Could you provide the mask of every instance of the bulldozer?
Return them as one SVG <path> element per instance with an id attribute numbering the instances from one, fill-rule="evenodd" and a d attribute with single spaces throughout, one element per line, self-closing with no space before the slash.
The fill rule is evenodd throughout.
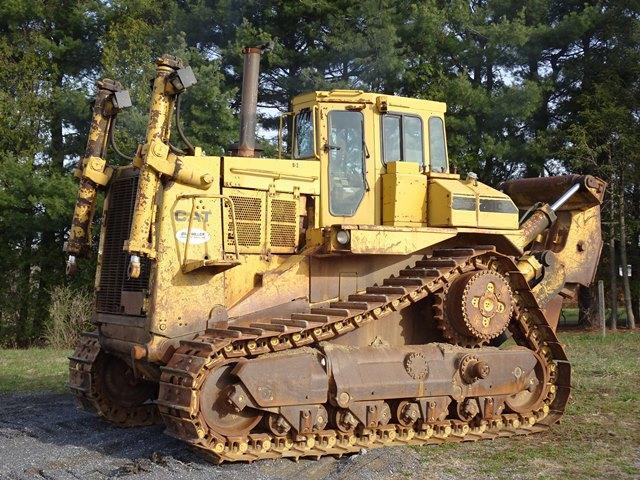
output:
<path id="1" fill-rule="evenodd" d="M 209 156 L 185 136 L 180 123 L 180 98 L 198 79 L 182 59 L 166 54 L 156 61 L 146 136 L 128 165 L 116 167 L 107 162 L 109 144 L 120 154 L 113 137 L 117 114 L 132 103 L 120 83 L 106 79 L 99 82 L 87 148 L 74 173 L 81 181 L 66 249 L 70 274 L 77 269 L 77 259 L 93 252 L 91 229 L 99 192 L 104 191 L 95 280 L 95 331 L 83 335 L 70 359 L 69 386 L 80 406 L 119 426 L 131 427 L 163 422 L 167 432 L 216 462 L 345 455 L 374 447 L 472 441 L 546 431 L 562 417 L 571 391 L 571 366 L 555 333 L 563 301 L 593 281 L 602 246 L 600 213 L 606 182 L 588 174 L 508 180 L 496 189 L 482 183 L 474 173 L 453 174 L 447 152 L 444 103 L 357 90 L 316 91 L 296 96 L 280 121 L 277 158 L 265 158 L 255 136 L 260 59 L 267 47 L 245 47 L 239 141 L 223 156 Z"/>

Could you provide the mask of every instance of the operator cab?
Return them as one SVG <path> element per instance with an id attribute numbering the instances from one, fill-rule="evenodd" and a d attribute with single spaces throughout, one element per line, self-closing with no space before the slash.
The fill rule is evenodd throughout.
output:
<path id="1" fill-rule="evenodd" d="M 351 90 L 334 90 L 307 93 L 294 98 L 292 111 L 281 116 L 279 136 L 279 154 L 282 159 L 282 141 L 285 119 L 291 125 L 290 156 L 292 160 L 316 160 L 320 162 L 320 198 L 318 226 L 345 225 L 383 225 L 393 227 L 454 227 L 518 229 L 518 210 L 508 196 L 479 182 L 473 174 L 462 180 L 458 174 L 450 173 L 444 119 L 446 103 Z"/>

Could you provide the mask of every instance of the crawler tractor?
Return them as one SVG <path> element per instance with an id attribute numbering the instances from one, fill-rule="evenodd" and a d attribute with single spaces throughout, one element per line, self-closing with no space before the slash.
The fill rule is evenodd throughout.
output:
<path id="1" fill-rule="evenodd" d="M 473 173 L 452 173 L 447 155 L 444 103 L 352 90 L 317 91 L 294 97 L 290 111 L 282 116 L 280 132 L 278 158 L 263 158 L 255 139 L 259 63 L 264 47 L 245 48 L 240 140 L 225 156 L 208 156 L 185 137 L 180 124 L 180 97 L 196 80 L 192 70 L 176 57 L 164 56 L 157 61 L 146 138 L 127 167 L 107 166 L 106 155 L 118 112 L 131 102 L 117 81 L 99 81 L 87 150 L 76 170 L 80 186 L 67 249 L 69 271 L 76 270 L 76 259 L 91 252 L 91 227 L 98 190 L 105 189 L 95 285 L 95 331 L 84 335 L 70 360 L 70 386 L 80 406 L 121 427 L 165 422 L 166 432 L 218 461 L 251 461 L 269 458 L 339 456 L 371 447 L 470 441 L 545 431 L 562 417 L 570 392 L 570 365 L 555 332 L 563 299 L 573 296 L 577 287 L 592 282 L 601 251 L 600 208 L 606 184 L 593 176 L 571 175 L 506 181 L 498 190 L 481 183 Z"/>

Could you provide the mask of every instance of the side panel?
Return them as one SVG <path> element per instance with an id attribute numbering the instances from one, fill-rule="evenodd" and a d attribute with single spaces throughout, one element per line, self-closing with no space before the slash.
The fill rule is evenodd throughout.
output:
<path id="1" fill-rule="evenodd" d="M 192 222 L 192 235 L 189 242 L 189 258 L 198 255 L 204 257 L 215 252 L 220 252 L 222 243 L 221 200 L 206 198 L 209 194 L 220 194 L 218 185 L 215 181 L 209 190 L 201 191 L 170 181 L 160 192 L 161 199 L 158 203 L 155 228 L 157 232 L 157 255 L 155 263 L 155 273 L 152 277 L 150 311 L 151 322 L 150 329 L 155 334 L 168 337 L 177 337 L 204 330 L 212 308 L 217 304 L 223 303 L 224 293 L 223 275 L 210 268 L 201 268 L 185 274 L 182 269 L 189 218 L 194 202 L 196 207 Z M 218 162 L 212 171 L 220 171 L 219 157 L 202 157 L 201 161 Z M 202 194 L 200 198 L 184 198 Z"/>
<path id="2" fill-rule="evenodd" d="M 414 163 L 400 162 L 395 162 L 387 165 L 387 173 L 382 175 L 383 225 L 398 226 L 427 226 L 427 179 L 426 175 L 419 173 L 419 165 Z"/>
<path id="3" fill-rule="evenodd" d="M 429 182 L 428 215 L 428 222 L 430 226 L 446 227 L 474 227 L 507 230 L 518 230 L 518 209 L 509 197 L 494 189 L 477 181 L 452 178 L 430 178 Z"/>

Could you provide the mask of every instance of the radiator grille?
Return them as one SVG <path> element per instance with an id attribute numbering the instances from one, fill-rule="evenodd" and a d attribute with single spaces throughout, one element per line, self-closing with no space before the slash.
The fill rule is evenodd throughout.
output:
<path id="1" fill-rule="evenodd" d="M 271 213 L 270 217 L 271 221 L 269 240 L 272 248 L 280 247 L 293 249 L 297 243 L 297 216 L 296 201 L 277 199 L 272 199 L 270 207 Z"/>
<path id="2" fill-rule="evenodd" d="M 147 290 L 149 285 L 150 263 L 149 258 L 141 257 L 141 273 L 138 279 L 128 278 L 127 273 L 129 254 L 123 250 L 123 243 L 128 237 L 130 229 L 135 201 L 138 178 L 137 172 L 125 171 L 112 181 L 109 192 L 109 202 L 105 222 L 105 236 L 103 244 L 99 286 L 96 296 L 97 311 L 102 313 L 119 314 L 123 312 L 121 304 L 121 291 L 140 292 Z"/>
<path id="3" fill-rule="evenodd" d="M 230 196 L 234 204 L 238 242 L 239 247 L 259 247 L 262 242 L 262 199 L 253 197 Z M 233 247 L 233 240 L 231 237 L 228 242 L 228 247 Z M 232 221 L 231 212 L 229 208 L 229 221 Z"/>

